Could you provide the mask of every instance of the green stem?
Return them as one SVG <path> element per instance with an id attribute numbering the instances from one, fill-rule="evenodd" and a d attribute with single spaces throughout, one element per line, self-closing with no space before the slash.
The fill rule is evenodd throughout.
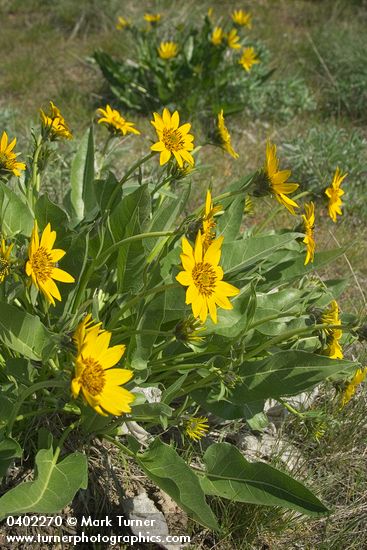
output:
<path id="1" fill-rule="evenodd" d="M 175 231 L 160 231 L 158 232 L 150 232 L 134 235 L 123 239 L 117 242 L 112 245 L 98 258 L 96 258 L 94 266 L 94 271 L 98 269 L 103 265 L 104 265 L 109 256 L 116 251 L 123 245 L 132 242 L 148 238 L 156 238 L 166 236 L 171 236 L 175 234 Z"/>
<path id="2" fill-rule="evenodd" d="M 282 399 L 281 398 L 277 398 L 277 401 L 281 404 L 291 413 L 295 415 L 300 418 L 304 418 L 304 415 L 299 411 L 293 407 L 288 403 Z"/>
<path id="3" fill-rule="evenodd" d="M 106 207 L 106 211 L 108 211 L 111 207 L 112 206 L 121 187 L 129 178 L 135 171 L 137 168 L 153 157 L 156 153 L 152 152 L 151 152 L 145 156 L 141 159 L 134 163 L 124 176 L 120 181 L 112 193 Z"/>
<path id="4" fill-rule="evenodd" d="M 18 413 L 24 401 L 30 396 L 36 392 L 41 389 L 55 387 L 65 387 L 65 381 L 61 380 L 45 380 L 37 383 L 25 389 L 20 396 L 17 402 L 15 403 L 10 415 L 8 422 L 7 432 L 9 436 L 11 436 L 13 425 L 18 415 Z"/>
<path id="5" fill-rule="evenodd" d="M 130 300 L 123 305 L 111 319 L 108 325 L 108 329 L 111 330 L 120 319 L 122 314 L 129 309 L 143 298 L 150 295 L 160 293 L 172 288 L 176 288 L 180 285 L 177 283 L 173 283 L 171 284 L 163 285 L 149 289 L 140 293 Z"/>
<path id="6" fill-rule="evenodd" d="M 282 211 L 285 208 L 282 206 L 277 207 L 279 208 L 272 209 L 270 213 L 260 225 L 254 230 L 254 234 L 258 234 L 276 217 L 278 213 Z M 309 191 L 305 191 L 301 193 L 292 198 L 297 199 L 302 198 L 305 196 L 309 195 L 310 193 Z"/>
<path id="7" fill-rule="evenodd" d="M 23 420 L 29 418 L 36 416 L 41 416 L 50 413 L 54 413 L 69 412 L 71 411 L 68 411 L 63 408 L 57 409 L 55 407 L 51 408 L 46 408 L 40 409 L 19 415 L 15 418 L 15 422 L 18 422 Z"/>
<path id="8" fill-rule="evenodd" d="M 284 342 L 296 336 L 300 336 L 300 335 L 314 332 L 316 330 L 335 328 L 341 329 L 344 328 L 340 325 L 316 324 L 308 327 L 299 328 L 290 330 L 265 342 L 248 353 L 244 355 L 244 359 L 248 360 L 253 357 L 272 346 L 281 342 Z"/>
<path id="9" fill-rule="evenodd" d="M 27 191 L 27 197 L 29 206 L 33 211 L 34 207 L 35 197 L 35 192 L 39 193 L 40 187 L 40 176 L 38 168 L 38 162 L 40 153 L 42 149 L 43 141 L 41 134 L 37 139 L 34 153 L 32 161 L 32 175 Z"/>
<path id="10" fill-rule="evenodd" d="M 54 464 L 56 464 L 60 453 L 65 441 L 69 435 L 71 431 L 77 428 L 81 421 L 81 419 L 78 419 L 78 420 L 69 425 L 69 426 L 63 433 L 60 439 L 56 448 L 53 460 Z"/>
<path id="11" fill-rule="evenodd" d="M 124 453 L 133 458 L 137 457 L 136 456 L 133 452 L 124 445 L 112 437 L 106 434 L 103 434 L 103 438 L 112 443 L 118 448 L 124 452 Z"/>
<path id="12" fill-rule="evenodd" d="M 106 252 L 102 254 L 94 260 L 83 274 L 81 281 L 79 283 L 78 289 L 74 301 L 72 311 L 76 312 L 78 310 L 91 275 L 103 266 L 107 260 L 109 256 L 117 250 L 123 245 L 128 243 L 147 238 L 155 238 L 174 234 L 174 232 L 152 232 L 150 233 L 144 233 L 136 235 L 120 240 L 109 247 Z"/>

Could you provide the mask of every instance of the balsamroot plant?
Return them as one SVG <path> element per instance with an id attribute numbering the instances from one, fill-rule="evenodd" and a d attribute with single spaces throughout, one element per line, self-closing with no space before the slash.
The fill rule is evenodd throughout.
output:
<path id="1" fill-rule="evenodd" d="M 334 280 L 321 280 L 316 270 L 343 255 L 343 249 L 317 250 L 317 205 L 299 203 L 303 196 L 288 170 L 281 167 L 275 144 L 267 143 L 263 167 L 229 184 L 218 197 L 207 188 L 195 210 L 188 214 L 198 150 L 194 146 L 195 132 L 190 123 L 166 109 L 152 115 L 151 148 L 142 159 L 135 159 L 120 179 L 111 171 L 103 177 L 96 163 L 93 126 L 86 133 L 71 164 L 70 189 L 59 205 L 43 193 L 42 183 L 52 142 L 73 137 L 59 109 L 52 102 L 49 114 L 41 113 L 41 129 L 33 132 L 33 147 L 29 162 L 17 150 L 16 141 L 3 132 L 0 144 L 0 302 L 0 474 L 5 480 L 12 467 L 25 457 L 35 472 L 32 480 L 13 486 L 0 498 L 0 516 L 30 512 L 57 512 L 68 504 L 80 488 L 86 488 L 88 448 L 95 439 L 113 444 L 130 460 L 134 460 L 147 477 L 173 498 L 194 520 L 214 530 L 219 528 L 208 497 L 214 495 L 235 501 L 281 506 L 314 516 L 328 510 L 305 485 L 265 463 L 248 462 L 234 445 L 210 439 L 210 429 L 241 418 L 253 429 L 260 430 L 266 425 L 265 401 L 271 397 L 287 406 L 287 397 L 307 390 L 326 379 L 350 382 L 340 404 L 347 403 L 366 374 L 359 364 L 344 358 L 345 348 L 358 334 L 358 319 L 341 315 L 337 300 L 343 286 Z M 267 230 L 266 219 L 259 223 L 247 215 L 250 195 L 255 202 L 267 195 L 277 209 L 285 209 L 293 229 Z M 98 122 L 113 141 L 118 135 L 140 140 L 140 132 L 117 111 L 107 106 L 98 109 Z M 337 190 L 328 192 L 332 220 L 343 213 L 339 177 Z M 223 154 L 233 155 L 230 134 L 220 114 Z M 188 464 L 176 448 L 178 442 L 191 447 L 195 460 Z M 209 442 L 203 455 L 199 441 L 205 436 Z M 147 389 L 154 389 L 158 398 L 152 403 Z M 145 437 L 137 438 L 137 425 L 145 430 Z M 102 162 L 105 149 L 101 148 L 97 157 Z"/>

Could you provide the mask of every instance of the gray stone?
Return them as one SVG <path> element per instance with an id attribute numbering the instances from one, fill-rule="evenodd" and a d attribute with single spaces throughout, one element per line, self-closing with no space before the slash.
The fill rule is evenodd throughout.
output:
<path id="1" fill-rule="evenodd" d="M 132 498 L 127 499 L 123 501 L 122 506 L 127 519 L 133 522 L 129 527 L 132 533 L 137 536 L 152 537 L 159 537 L 163 538 L 169 535 L 168 527 L 164 516 L 162 512 L 158 510 L 154 503 L 148 496 L 146 492 L 143 492 Z M 162 549 L 171 550 L 178 550 L 182 546 L 172 544 L 160 543 L 159 545 Z M 136 525 L 135 522 L 139 522 L 139 519 L 142 525 Z M 144 525 L 144 523 L 149 523 L 148 525 Z"/>

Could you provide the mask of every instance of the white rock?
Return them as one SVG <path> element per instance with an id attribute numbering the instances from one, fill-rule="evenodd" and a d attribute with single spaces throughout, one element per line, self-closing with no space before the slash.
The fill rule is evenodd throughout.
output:
<path id="1" fill-rule="evenodd" d="M 134 535 L 144 537 L 159 537 L 163 538 L 169 535 L 168 527 L 164 516 L 162 512 L 158 510 L 154 503 L 148 496 L 145 491 L 134 497 L 124 500 L 122 504 L 123 510 L 126 515 L 126 519 L 134 520 L 132 525 L 129 525 L 129 528 Z M 171 550 L 177 550 L 182 547 L 179 545 L 160 543 L 159 545 L 162 549 Z M 142 525 L 136 525 L 135 522 L 139 522 L 139 519 Z M 144 523 L 149 523 L 149 525 L 144 525 Z"/>

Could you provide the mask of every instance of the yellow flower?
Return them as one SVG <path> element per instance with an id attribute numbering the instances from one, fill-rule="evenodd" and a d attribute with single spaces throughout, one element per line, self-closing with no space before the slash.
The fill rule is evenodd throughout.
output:
<path id="1" fill-rule="evenodd" d="M 2 237 L 1 241 L 0 252 L 0 283 L 2 283 L 6 277 L 7 276 L 9 275 L 11 262 L 10 261 L 10 255 L 13 247 L 13 243 L 11 244 L 7 247 L 5 241 Z"/>
<path id="2" fill-rule="evenodd" d="M 16 144 L 16 137 L 9 143 L 7 134 L 4 130 L 0 142 L 0 174 L 12 172 L 15 176 L 20 177 L 21 171 L 26 169 L 26 165 L 21 162 L 17 162 L 16 158 L 20 153 L 14 153 L 13 150 Z"/>
<path id="3" fill-rule="evenodd" d="M 42 126 L 46 133 L 48 137 L 52 140 L 56 140 L 57 138 L 72 139 L 72 134 L 66 122 L 59 109 L 55 105 L 51 100 L 50 103 L 50 110 L 47 115 L 41 108 L 40 113 Z"/>
<path id="4" fill-rule="evenodd" d="M 326 342 L 327 346 L 323 352 L 331 358 L 340 359 L 344 358 L 341 346 L 338 341 L 342 338 L 342 330 L 337 328 L 325 328 L 324 331 L 326 335 Z M 334 299 L 330 305 L 328 309 L 322 314 L 321 319 L 323 324 L 336 325 L 341 325 L 341 321 L 339 317 L 339 308 L 337 303 Z"/>
<path id="5" fill-rule="evenodd" d="M 303 222 L 305 233 L 305 237 L 303 242 L 306 246 L 306 251 L 307 249 L 304 265 L 306 265 L 314 260 L 315 246 L 314 233 L 315 213 L 315 209 L 314 204 L 312 201 L 308 204 L 305 204 L 305 214 L 302 215 Z"/>
<path id="6" fill-rule="evenodd" d="M 240 38 L 237 32 L 237 29 L 232 29 L 227 36 L 227 42 L 229 47 L 233 49 L 237 49 L 241 48 L 241 44 L 239 42 Z"/>
<path id="7" fill-rule="evenodd" d="M 229 132 L 225 124 L 223 113 L 223 108 L 218 115 L 218 119 L 217 123 L 218 133 L 222 148 L 227 152 L 234 158 L 237 159 L 239 156 L 239 154 L 235 152 L 232 146 L 231 141 L 231 137 Z"/>
<path id="8" fill-rule="evenodd" d="M 178 52 L 178 44 L 174 42 L 170 41 L 166 42 L 161 42 L 159 47 L 158 48 L 158 52 L 159 56 L 163 59 L 170 59 L 177 56 Z"/>
<path id="9" fill-rule="evenodd" d="M 279 203 L 285 206 L 291 214 L 295 215 L 294 208 L 299 208 L 298 204 L 287 196 L 289 194 L 295 191 L 300 186 L 296 183 L 286 183 L 291 174 L 291 170 L 285 170 L 279 171 L 279 161 L 276 154 L 276 145 L 272 144 L 268 141 L 266 149 L 266 161 L 263 170 L 271 192 L 275 197 Z"/>
<path id="10" fill-rule="evenodd" d="M 214 28 L 210 39 L 212 44 L 216 46 L 221 45 L 222 42 L 225 35 L 224 34 L 223 28 L 215 26 Z"/>
<path id="11" fill-rule="evenodd" d="M 75 363 L 75 376 L 71 383 L 72 395 L 77 398 L 81 390 L 87 403 L 99 414 L 106 416 L 106 412 L 116 416 L 131 412 L 130 404 L 134 399 L 134 395 L 120 386 L 132 378 L 133 372 L 127 369 L 113 368 L 120 360 L 125 351 L 125 345 L 110 346 L 111 333 L 100 328 L 101 322 L 91 327 L 91 318 L 89 314 L 83 322 L 77 327 L 74 338 L 78 346 L 78 351 Z"/>
<path id="12" fill-rule="evenodd" d="M 110 105 L 106 105 L 106 109 L 100 108 L 97 109 L 97 114 L 102 116 L 98 120 L 98 124 L 104 124 L 114 135 L 119 133 L 125 136 L 128 132 L 133 133 L 139 135 L 140 131 L 133 127 L 135 123 L 126 121 L 126 119 L 116 110 L 111 108 Z"/>
<path id="13" fill-rule="evenodd" d="M 222 209 L 221 205 L 213 206 L 210 190 L 207 190 L 205 209 L 202 225 L 203 230 L 202 234 L 203 250 L 205 252 L 215 238 L 215 231 L 216 223 L 213 217 Z"/>
<path id="14" fill-rule="evenodd" d="M 234 10 L 231 15 L 233 22 L 241 26 L 247 26 L 250 30 L 252 27 L 252 14 L 241 9 L 237 10 Z"/>
<path id="15" fill-rule="evenodd" d="M 197 441 L 204 437 L 208 431 L 209 428 L 208 419 L 207 417 L 191 417 L 186 424 L 185 432 L 192 440 Z"/>
<path id="16" fill-rule="evenodd" d="M 337 221 L 337 215 L 343 215 L 341 210 L 342 202 L 340 198 L 345 192 L 339 187 L 343 181 L 348 174 L 341 175 L 339 168 L 337 166 L 333 179 L 331 186 L 326 189 L 325 192 L 329 199 L 328 208 L 328 212 L 331 219 L 335 222 Z"/>
<path id="17" fill-rule="evenodd" d="M 211 19 L 214 13 L 214 11 L 213 7 L 209 7 L 207 12 L 207 16 L 210 20 Z"/>
<path id="18" fill-rule="evenodd" d="M 239 62 L 246 71 L 249 72 L 254 64 L 259 64 L 260 60 L 256 57 L 256 55 L 255 51 L 253 47 L 247 47 L 243 49 L 241 58 L 240 58 Z"/>
<path id="19" fill-rule="evenodd" d="M 118 16 L 117 22 L 116 25 L 116 29 L 118 30 L 122 30 L 130 25 L 129 21 L 122 16 Z"/>
<path id="20" fill-rule="evenodd" d="M 161 19 L 161 14 L 151 14 L 147 13 L 145 14 L 144 15 L 144 20 L 148 22 L 149 23 L 158 23 Z"/>
<path id="21" fill-rule="evenodd" d="M 192 304 L 192 310 L 195 318 L 199 318 L 203 324 L 206 320 L 209 311 L 210 316 L 214 323 L 217 323 L 217 305 L 224 309 L 233 309 L 232 303 L 228 300 L 228 296 L 235 296 L 240 292 L 237 288 L 230 284 L 223 281 L 223 269 L 218 265 L 220 260 L 223 238 L 222 236 L 212 242 L 208 249 L 204 253 L 201 232 L 199 230 L 196 240 L 194 249 L 184 236 L 182 240 L 182 246 L 183 252 L 180 256 L 184 270 L 176 276 L 176 280 L 181 284 L 188 287 L 186 294 L 186 304 Z"/>
<path id="22" fill-rule="evenodd" d="M 341 409 L 349 402 L 356 392 L 357 388 L 365 379 L 367 375 L 367 367 L 361 369 L 357 369 L 352 379 L 348 384 L 342 395 L 341 400 Z"/>
<path id="23" fill-rule="evenodd" d="M 84 318 L 78 325 L 73 335 L 73 339 L 76 345 L 77 349 L 77 356 L 81 353 L 84 343 L 86 336 L 89 332 L 97 327 L 99 327 L 103 324 L 100 322 L 95 324 L 92 318 L 92 314 L 87 314 Z"/>
<path id="24" fill-rule="evenodd" d="M 183 166 L 183 161 L 187 161 L 190 165 L 194 165 L 194 159 L 190 153 L 194 148 L 193 140 L 194 136 L 188 133 L 191 127 L 191 123 L 186 123 L 179 127 L 179 114 L 177 110 L 171 115 L 168 109 L 164 108 L 162 116 L 153 112 L 154 120 L 150 122 L 156 130 L 159 141 L 151 146 L 152 151 L 160 152 L 160 165 L 167 163 L 173 154 L 181 169 Z"/>
<path id="25" fill-rule="evenodd" d="M 50 222 L 43 231 L 40 241 L 38 233 L 38 225 L 36 220 L 35 220 L 29 248 L 29 258 L 26 264 L 25 270 L 27 275 L 31 277 L 31 281 L 45 296 L 49 303 L 55 305 L 54 297 L 61 302 L 60 293 L 57 286 L 54 281 L 59 281 L 67 283 L 72 283 L 76 281 L 70 274 L 56 267 L 58 261 L 64 256 L 66 252 L 60 249 L 52 249 L 56 239 L 56 232 L 51 230 Z"/>

